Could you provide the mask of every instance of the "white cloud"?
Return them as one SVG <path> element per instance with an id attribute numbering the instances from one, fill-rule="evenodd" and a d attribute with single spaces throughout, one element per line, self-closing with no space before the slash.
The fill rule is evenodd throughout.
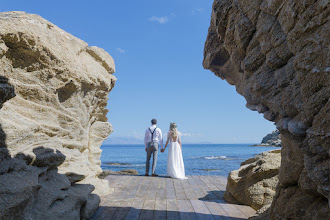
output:
<path id="1" fill-rule="evenodd" d="M 169 21 L 169 17 L 167 16 L 163 16 L 159 17 L 155 16 L 153 16 L 149 18 L 149 21 L 153 21 L 157 22 L 161 24 L 164 24 L 168 22 Z"/>
<path id="2" fill-rule="evenodd" d="M 198 137 L 203 136 L 201 134 L 197 133 L 181 133 L 181 136 L 184 137 Z"/>
<path id="3" fill-rule="evenodd" d="M 194 15 L 202 12 L 203 10 L 203 8 L 196 8 L 192 10 L 192 15 Z"/>
<path id="4" fill-rule="evenodd" d="M 125 50 L 121 48 L 117 48 L 117 50 L 118 52 L 124 54 L 122 53 L 126 53 L 126 51 Z"/>

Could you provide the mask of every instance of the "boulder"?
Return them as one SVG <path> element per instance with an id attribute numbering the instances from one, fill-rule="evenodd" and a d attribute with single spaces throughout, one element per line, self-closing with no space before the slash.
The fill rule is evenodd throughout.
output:
<path id="1" fill-rule="evenodd" d="M 6 103 L 0 111 L 0 123 L 6 135 L 6 145 L 12 156 L 22 153 L 30 156 L 34 161 L 35 155 L 32 151 L 38 146 L 61 151 L 66 158 L 58 169 L 60 173 L 69 175 L 73 172 L 85 177 L 79 182 L 95 185 L 95 193 L 102 194 L 108 191 L 107 182 L 96 177 L 103 171 L 100 167 L 101 144 L 113 130 L 106 117 L 107 111 L 106 107 L 109 93 L 113 87 L 116 79 L 112 74 L 115 70 L 113 58 L 101 48 L 88 46 L 88 44 L 66 32 L 39 16 L 22 12 L 5 12 L 0 14 L 0 56 L 1 62 L 0 71 L 2 76 L 6 77 L 14 88 L 16 96 Z"/>
<path id="2" fill-rule="evenodd" d="M 275 122 L 277 128 L 281 134 L 282 146 L 282 159 L 279 174 L 279 186 L 270 209 L 270 219 L 327 219 L 330 215 L 328 205 L 330 201 L 329 178 L 330 169 L 329 162 L 329 155 L 330 137 L 329 133 L 330 119 L 330 58 L 329 53 L 330 37 L 330 9 L 328 1 L 260 0 L 253 1 L 245 0 L 215 0 L 213 4 L 210 26 L 205 44 L 203 66 L 235 87 L 237 92 L 245 97 L 249 109 L 262 113 L 265 119 Z"/>
<path id="3" fill-rule="evenodd" d="M 116 79 L 112 74 L 114 70 L 114 62 L 110 55 L 100 48 L 92 47 L 37 15 L 28 14 L 23 12 L 5 12 L 0 14 L 0 138 L 0 219 L 89 219 L 98 207 L 100 202 L 100 195 L 109 192 L 108 181 L 99 179 L 98 175 L 103 172 L 100 167 L 100 146 L 105 138 L 111 133 L 112 129 L 106 118 L 108 94 L 113 87 Z"/>
<path id="4" fill-rule="evenodd" d="M 107 177 L 109 175 L 138 175 L 138 171 L 133 169 L 124 169 L 126 170 L 115 171 L 107 170 L 103 170 L 103 171 L 99 176 L 99 178 L 103 179 Z"/>
<path id="5" fill-rule="evenodd" d="M 281 150 L 273 150 L 271 151 L 267 151 L 260 154 L 241 163 L 241 167 L 237 170 L 230 172 L 228 176 L 226 191 L 224 195 L 224 199 L 229 202 L 239 204 L 248 205 L 257 210 L 262 209 L 265 205 L 269 205 L 272 203 L 275 192 L 276 187 L 278 183 L 278 177 L 281 160 Z"/>

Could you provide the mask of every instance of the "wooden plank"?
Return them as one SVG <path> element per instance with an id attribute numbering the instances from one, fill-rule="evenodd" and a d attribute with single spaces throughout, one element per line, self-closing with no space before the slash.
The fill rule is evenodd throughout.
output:
<path id="1" fill-rule="evenodd" d="M 166 198 L 167 200 L 171 200 L 176 199 L 176 195 L 174 187 L 173 179 L 171 178 L 167 178 L 166 181 Z"/>
<path id="2" fill-rule="evenodd" d="M 102 197 L 101 206 L 92 217 L 91 220 L 114 219 L 125 219 L 129 220 L 138 219 L 224 219 L 245 219 L 256 212 L 253 209 L 247 206 L 226 203 L 222 198 L 225 187 L 226 180 L 224 177 L 212 176 L 188 176 L 189 180 L 182 180 L 167 178 L 155 177 L 114 175 L 108 178 L 111 179 L 110 187 L 114 188 L 114 192 L 108 195 Z"/>
<path id="3" fill-rule="evenodd" d="M 125 200 L 121 201 L 121 202 L 118 208 L 114 214 L 111 218 L 112 219 L 117 220 L 121 219 L 125 219 L 125 218 L 127 215 L 129 211 L 131 206 L 132 206 L 134 200 L 130 199 L 131 200 Z"/>
<path id="4" fill-rule="evenodd" d="M 199 199 L 203 200 L 217 200 L 217 198 L 214 194 L 213 195 L 211 191 L 200 178 L 200 176 L 193 176 L 193 177 L 195 181 L 199 186 L 201 190 L 204 194 L 205 196 L 202 198 Z"/>
<path id="5" fill-rule="evenodd" d="M 220 181 L 219 178 L 215 176 L 209 176 L 208 178 L 210 182 L 214 184 L 219 190 L 224 191 L 226 190 L 226 185 L 223 184 L 223 180 L 222 182 L 220 178 Z"/>
<path id="6" fill-rule="evenodd" d="M 175 200 L 167 200 L 167 219 L 170 220 L 176 220 L 180 219 L 180 215 L 178 206 L 177 201 L 177 200 L 173 199 Z"/>
<path id="7" fill-rule="evenodd" d="M 132 185 L 127 189 L 128 191 L 127 195 L 126 195 L 125 199 L 134 199 L 136 196 L 139 190 L 146 180 L 146 178 L 142 178 L 138 177 L 136 178 L 134 178 L 133 181 Z"/>
<path id="8" fill-rule="evenodd" d="M 187 198 L 182 186 L 181 181 L 178 179 L 173 179 L 174 186 L 175 190 L 176 198 L 178 200 L 187 200 Z"/>
<path id="9" fill-rule="evenodd" d="M 234 218 L 238 218 L 247 219 L 245 215 L 234 206 L 236 205 L 225 203 L 224 204 L 221 200 L 221 202 L 219 202 L 219 205 L 227 212 L 230 217 Z"/>
<path id="10" fill-rule="evenodd" d="M 139 217 L 139 220 L 148 220 L 152 219 L 154 214 L 155 200 L 145 200 L 143 206 L 142 210 Z"/>
<path id="11" fill-rule="evenodd" d="M 156 199 L 161 200 L 166 200 L 166 178 L 158 178 L 158 186 L 156 194 Z"/>
<path id="12" fill-rule="evenodd" d="M 151 183 L 151 177 L 144 177 L 145 179 L 143 183 L 138 191 L 136 195 L 136 198 L 143 199 L 146 197 Z"/>
<path id="13" fill-rule="evenodd" d="M 200 176 L 200 178 L 209 189 L 210 191 L 208 192 L 216 196 L 217 199 L 223 199 L 224 192 L 221 190 L 209 180 L 209 176 Z"/>
<path id="14" fill-rule="evenodd" d="M 191 187 L 194 192 L 195 196 L 196 194 L 197 199 L 203 199 L 206 195 L 207 194 L 203 193 L 198 184 L 195 182 L 193 177 L 192 176 L 188 176 L 189 180 L 188 178 L 188 183 L 189 183 Z"/>
<path id="15" fill-rule="evenodd" d="M 249 217 L 255 214 L 256 212 L 256 210 L 255 210 L 249 206 L 241 205 L 234 204 L 236 208 L 240 210 L 246 217 Z"/>
<path id="16" fill-rule="evenodd" d="M 180 218 L 183 220 L 197 220 L 197 217 L 191 204 L 190 200 L 177 200 L 178 205 L 180 213 Z"/>
<path id="17" fill-rule="evenodd" d="M 211 213 L 206 206 L 203 201 L 197 200 L 190 200 L 190 201 L 195 212 L 197 216 L 198 220 L 214 220 L 214 219 Z"/>
<path id="18" fill-rule="evenodd" d="M 108 201 L 108 202 L 107 206 L 103 206 L 99 208 L 101 210 L 98 210 L 96 214 L 92 216 L 91 220 L 96 220 L 109 219 L 114 215 L 118 208 L 120 204 L 120 201 Z"/>
<path id="19" fill-rule="evenodd" d="M 148 192 L 145 198 L 147 199 L 145 200 L 154 200 L 156 199 L 156 195 L 158 187 L 158 181 L 157 179 L 159 178 L 155 177 L 150 177 L 151 179 L 151 181 Z"/>
<path id="20" fill-rule="evenodd" d="M 187 199 L 192 200 L 196 200 L 198 199 L 193 190 L 191 186 L 188 181 L 189 180 L 181 180 L 181 183 L 182 185 L 187 198 Z"/>
<path id="21" fill-rule="evenodd" d="M 227 212 L 217 203 L 213 201 L 204 201 L 204 203 L 208 208 L 212 215 L 213 215 L 214 219 L 219 220 L 224 220 L 231 219 Z"/>
<path id="22" fill-rule="evenodd" d="M 156 199 L 154 214 L 154 218 L 152 219 L 157 219 L 166 220 L 167 214 L 167 202 L 166 200 L 162 200 Z"/>
<path id="23" fill-rule="evenodd" d="M 132 206 L 127 214 L 126 218 L 124 219 L 127 220 L 136 220 L 138 219 L 143 207 L 144 201 L 145 200 L 139 199 L 135 199 L 132 205 Z"/>

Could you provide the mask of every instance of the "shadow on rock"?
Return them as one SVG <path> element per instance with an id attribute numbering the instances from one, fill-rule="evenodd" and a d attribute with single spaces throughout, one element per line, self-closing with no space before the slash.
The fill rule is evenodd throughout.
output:
<path id="1" fill-rule="evenodd" d="M 89 219 L 97 209 L 100 202 L 99 196 L 90 193 L 94 190 L 94 186 L 89 184 L 79 184 L 78 179 L 71 176 L 78 176 L 73 173 L 69 176 L 58 173 L 57 167 L 63 163 L 66 157 L 59 151 L 42 147 L 34 148 L 35 159 L 22 153 L 18 154 L 14 157 L 11 156 L 6 145 L 6 135 L 0 124 L 0 219 Z M 14 90 L 5 77 L 0 76 L 0 109 L 4 102 L 15 96 Z"/>

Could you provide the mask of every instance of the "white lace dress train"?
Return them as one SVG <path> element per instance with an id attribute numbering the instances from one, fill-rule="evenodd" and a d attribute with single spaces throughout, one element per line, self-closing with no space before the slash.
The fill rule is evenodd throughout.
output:
<path id="1" fill-rule="evenodd" d="M 168 137 L 170 141 L 169 146 L 168 154 L 167 167 L 167 176 L 174 178 L 181 179 L 187 179 L 189 178 L 185 177 L 185 170 L 183 161 L 182 152 L 180 145 L 178 141 L 180 140 L 181 142 L 179 131 L 178 133 L 178 137 L 175 143 L 170 135 L 170 133 L 168 133 Z"/>

